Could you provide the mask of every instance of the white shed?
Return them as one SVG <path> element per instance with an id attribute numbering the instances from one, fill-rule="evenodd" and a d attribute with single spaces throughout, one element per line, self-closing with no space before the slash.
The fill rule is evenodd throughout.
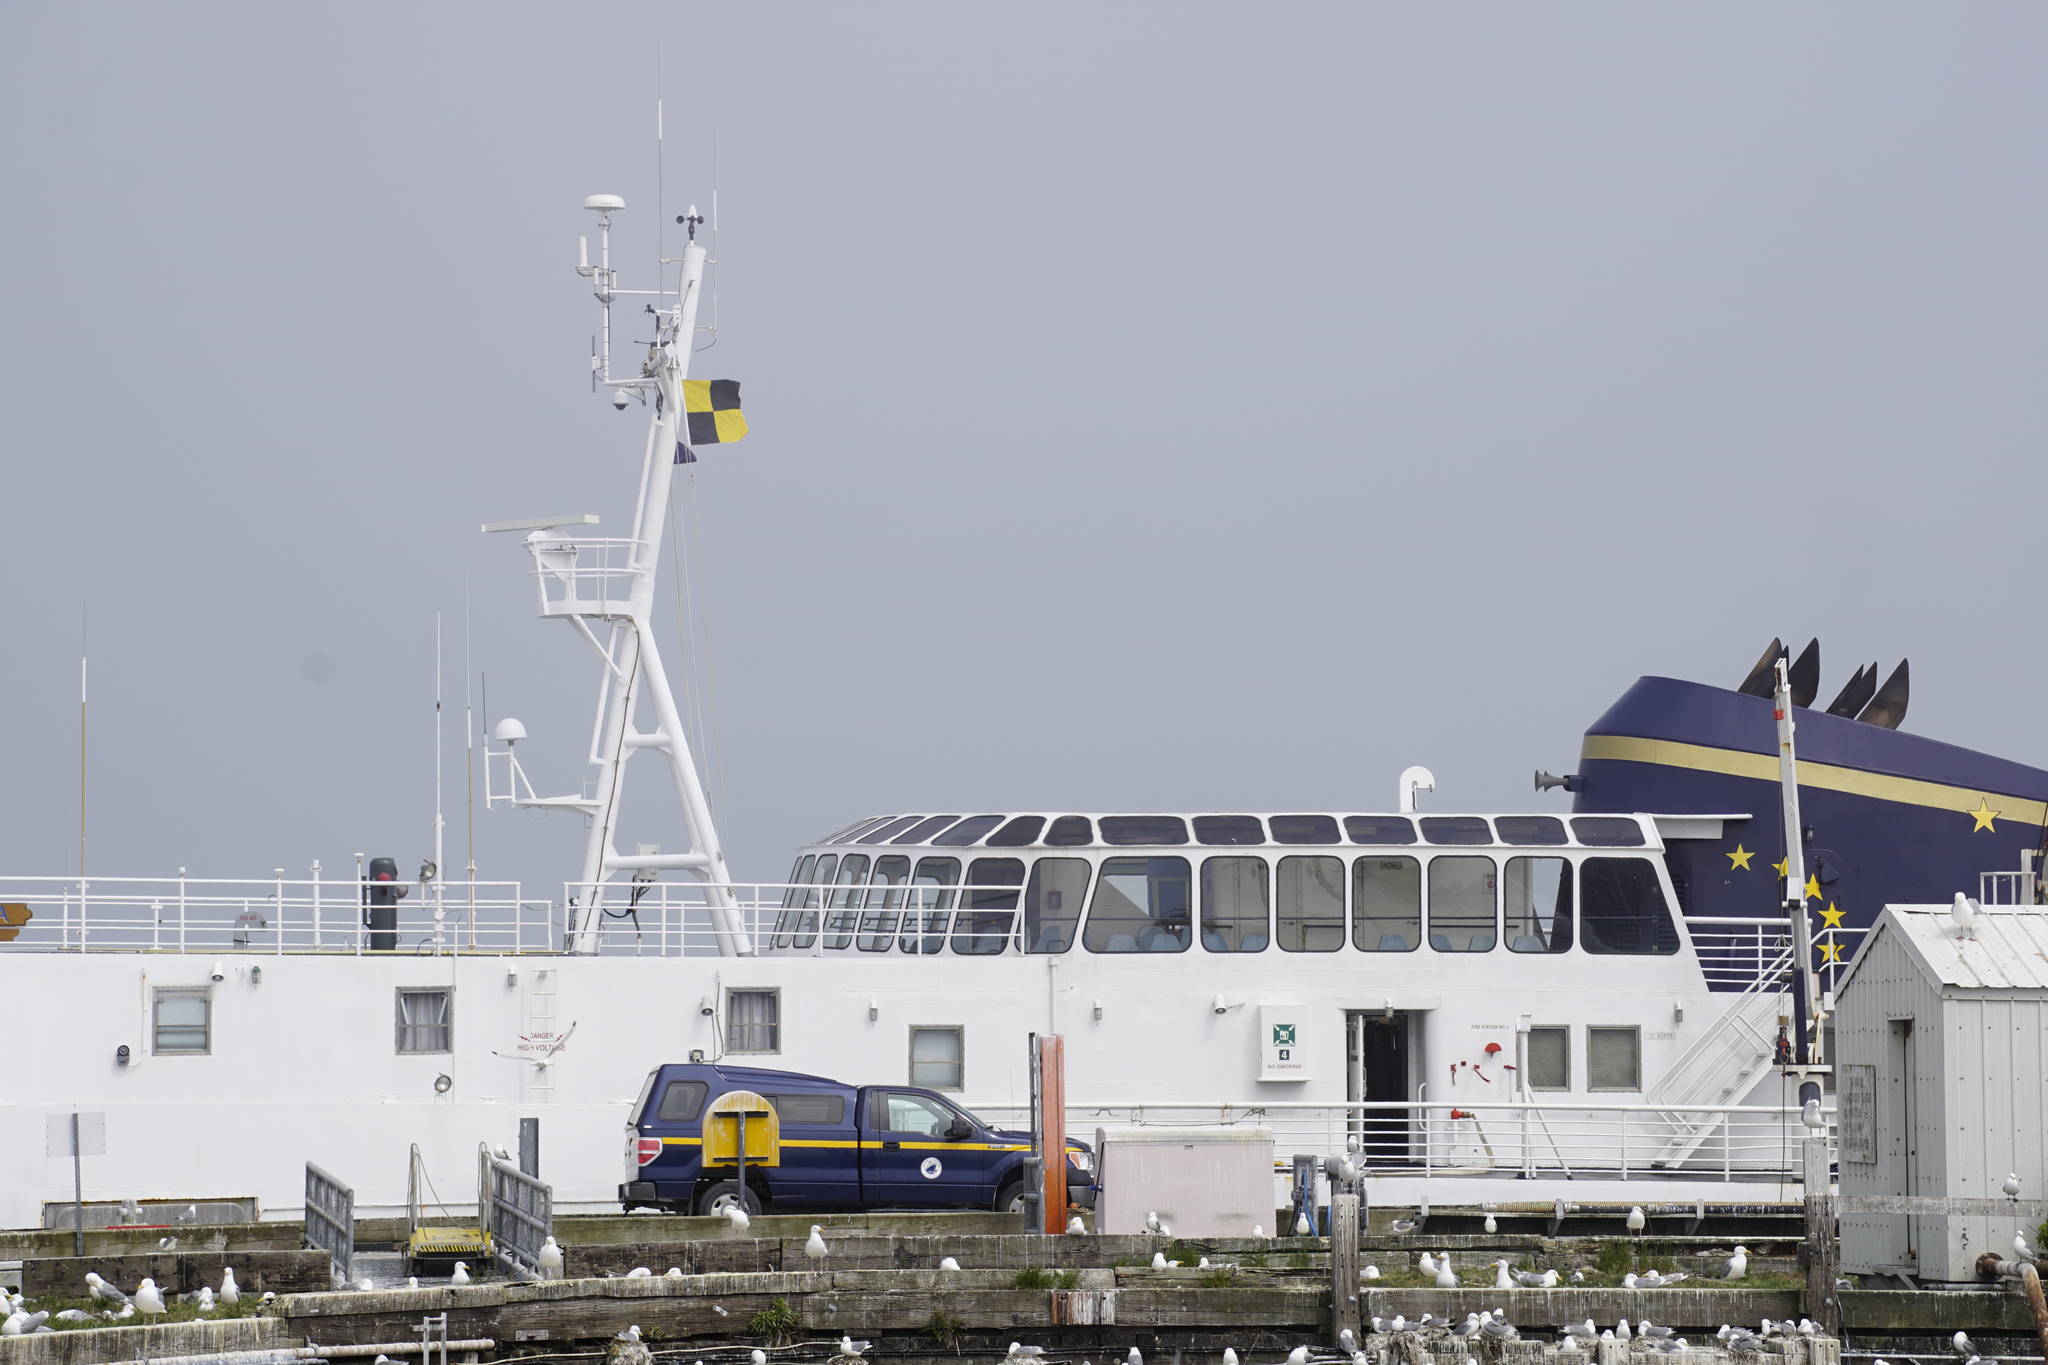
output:
<path id="1" fill-rule="evenodd" d="M 2019 1174 L 2023 1200 L 2048 1198 L 2048 913 L 2038 907 L 1983 907 L 1967 932 L 1957 931 L 1948 906 L 1890 906 L 1883 912 L 1838 987 L 1835 1023 L 1841 1193 L 2000 1200 L 2007 1173 Z M 2023 1228 L 2032 1241 L 2034 1224 L 2015 1217 L 1845 1215 L 1840 1222 L 1844 1273 L 1909 1274 L 1927 1282 L 1975 1281 L 1974 1260 L 1987 1249 L 2011 1257 L 2013 1234 Z"/>

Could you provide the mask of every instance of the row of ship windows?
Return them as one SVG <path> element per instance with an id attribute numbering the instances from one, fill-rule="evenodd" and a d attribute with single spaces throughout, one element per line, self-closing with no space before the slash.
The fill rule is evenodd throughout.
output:
<path id="1" fill-rule="evenodd" d="M 1077 940 L 1091 953 L 1175 953 L 1199 941 L 1208 952 L 1334 952 L 1348 944 L 1364 952 L 1411 952 L 1426 943 L 1436 952 L 1487 953 L 1503 942 L 1510 952 L 1556 955 L 1577 945 L 1591 954 L 1673 954 L 1680 948 L 1678 934 L 1653 861 L 1639 856 L 1513 856 L 1501 861 L 1487 855 L 1361 856 L 1351 862 L 1329 855 L 1207 857 L 1195 869 L 1188 858 L 1173 855 L 1109 857 L 1096 870 L 1086 858 L 1047 856 L 1031 862 L 1009 857 L 981 857 L 968 864 L 963 888 L 959 858 L 808 854 L 795 867 L 772 940 L 774 948 L 973 955 L 1067 952 Z"/>
<path id="2" fill-rule="evenodd" d="M 152 1002 L 151 1052 L 155 1055 L 209 1055 L 213 1048 L 212 991 L 204 986 L 187 987 L 156 987 Z M 399 1055 L 448 1053 L 452 1051 L 452 988 L 395 988 L 395 1050 Z"/>
<path id="3" fill-rule="evenodd" d="M 865 820 L 820 840 L 818 844 L 877 844 L 1004 847 L 1179 846 L 1192 842 L 1206 846 L 1300 845 L 1412 845 L 1420 841 L 1440 845 L 1565 845 L 1572 842 L 1591 847 L 1643 847 L 1647 842 L 1636 820 L 1617 816 L 1576 816 L 1568 820 L 1552 816 L 1501 816 L 1492 818 L 1472 816 L 1302 815 L 1206 815 L 1190 817 L 1154 815 L 1087 816 L 995 815 L 884 816 Z"/>

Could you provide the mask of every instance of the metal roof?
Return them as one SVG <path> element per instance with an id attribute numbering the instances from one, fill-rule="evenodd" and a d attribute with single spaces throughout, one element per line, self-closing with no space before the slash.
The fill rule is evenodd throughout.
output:
<path id="1" fill-rule="evenodd" d="M 1942 985 L 1971 989 L 2048 990 L 2048 908 L 1985 906 L 1977 913 L 1970 938 L 1956 938 L 1948 906 L 1887 906 L 1870 941 L 1856 954 L 1860 963 L 1881 934 L 1896 933 L 1910 954 Z M 1853 973 L 1841 983 L 1845 989 Z"/>

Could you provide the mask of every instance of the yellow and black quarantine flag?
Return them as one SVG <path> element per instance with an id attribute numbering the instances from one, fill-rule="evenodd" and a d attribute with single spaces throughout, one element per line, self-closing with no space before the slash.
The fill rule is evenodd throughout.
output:
<path id="1" fill-rule="evenodd" d="M 675 457 L 677 463 L 696 462 L 695 446 L 735 442 L 747 436 L 748 427 L 740 407 L 739 382 L 730 380 L 683 380 L 682 387 L 685 426 L 684 439 L 678 442 Z"/>

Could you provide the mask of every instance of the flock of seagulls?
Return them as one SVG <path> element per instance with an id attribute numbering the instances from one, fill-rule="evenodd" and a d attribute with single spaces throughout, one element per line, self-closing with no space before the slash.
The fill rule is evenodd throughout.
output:
<path id="1" fill-rule="evenodd" d="M 85 1290 L 96 1311 L 77 1309 L 27 1311 L 25 1297 L 0 1289 L 0 1336 L 32 1335 L 54 1331 L 50 1321 L 78 1324 L 93 1322 L 122 1322 L 141 1316 L 145 1321 L 168 1312 L 167 1297 L 151 1276 L 143 1278 L 132 1295 L 90 1270 L 84 1277 Z M 210 1315 L 239 1306 L 243 1297 L 231 1267 L 225 1267 L 218 1290 L 208 1284 L 181 1299 L 194 1305 L 200 1315 Z M 272 1292 L 263 1293 L 262 1302 L 269 1303 L 277 1296 Z"/>

